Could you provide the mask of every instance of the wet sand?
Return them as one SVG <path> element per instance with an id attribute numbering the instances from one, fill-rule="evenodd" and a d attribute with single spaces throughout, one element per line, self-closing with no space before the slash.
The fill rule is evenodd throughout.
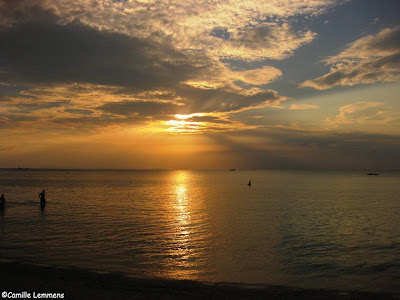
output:
<path id="1" fill-rule="evenodd" d="M 93 271 L 71 268 L 62 268 L 50 266 L 35 265 L 12 261 L 0 263 L 0 292 L 12 292 L 19 293 L 26 292 L 31 294 L 33 300 L 33 293 L 64 293 L 64 299 L 400 299 L 400 295 L 369 293 L 365 292 L 306 289 L 277 286 L 260 286 L 223 283 L 210 283 L 182 280 L 132 278 L 123 274 L 113 273 L 101 274 Z"/>

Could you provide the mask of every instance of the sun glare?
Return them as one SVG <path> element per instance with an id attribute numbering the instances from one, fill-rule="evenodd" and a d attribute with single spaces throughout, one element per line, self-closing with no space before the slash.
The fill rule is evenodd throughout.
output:
<path id="1" fill-rule="evenodd" d="M 178 119 L 183 120 L 194 117 L 204 116 L 206 114 L 200 113 L 194 113 L 192 114 L 185 115 L 181 114 L 175 114 L 174 117 Z"/>
<path id="2" fill-rule="evenodd" d="M 181 120 L 170 120 L 165 122 L 165 124 L 169 126 L 168 131 L 173 133 L 188 134 L 197 134 L 202 132 L 203 124 L 203 122 L 193 122 Z"/>

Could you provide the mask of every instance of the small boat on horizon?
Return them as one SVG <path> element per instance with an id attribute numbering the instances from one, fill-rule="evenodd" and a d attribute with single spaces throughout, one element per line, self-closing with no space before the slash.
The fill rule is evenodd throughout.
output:
<path id="1" fill-rule="evenodd" d="M 376 171 L 371 171 L 366 174 L 368 175 L 378 175 L 380 174 Z"/>
<path id="2" fill-rule="evenodd" d="M 26 170 L 31 170 L 28 168 L 24 168 L 22 167 L 22 163 L 20 160 L 18 166 L 17 170 L 21 170 L 19 171 L 23 170 L 21 171 Z"/>

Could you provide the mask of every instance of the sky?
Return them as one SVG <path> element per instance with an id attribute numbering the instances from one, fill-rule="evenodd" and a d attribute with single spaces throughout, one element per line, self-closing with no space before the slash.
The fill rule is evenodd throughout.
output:
<path id="1" fill-rule="evenodd" d="M 177 169 L 229 169 L 392 170 L 400 170 L 400 1 L 392 0 L 138 0 L 0 0 L 0 168 L 48 168 Z"/>

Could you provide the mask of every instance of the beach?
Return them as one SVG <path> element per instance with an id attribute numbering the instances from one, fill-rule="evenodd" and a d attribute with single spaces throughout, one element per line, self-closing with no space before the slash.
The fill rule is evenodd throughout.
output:
<path id="1" fill-rule="evenodd" d="M 306 289 L 290 287 L 261 285 L 244 285 L 236 283 L 215 283 L 184 280 L 176 280 L 141 278 L 130 277 L 120 273 L 100 273 L 93 271 L 75 268 L 63 268 L 52 266 L 30 264 L 13 261 L 0 262 L 1 292 L 7 292 L 18 293 L 26 298 L 29 293 L 32 298 L 44 297 L 43 293 L 55 297 L 67 299 L 190 299 L 400 299 L 400 295 L 393 294 L 350 291 L 344 291 L 317 289 Z"/>

